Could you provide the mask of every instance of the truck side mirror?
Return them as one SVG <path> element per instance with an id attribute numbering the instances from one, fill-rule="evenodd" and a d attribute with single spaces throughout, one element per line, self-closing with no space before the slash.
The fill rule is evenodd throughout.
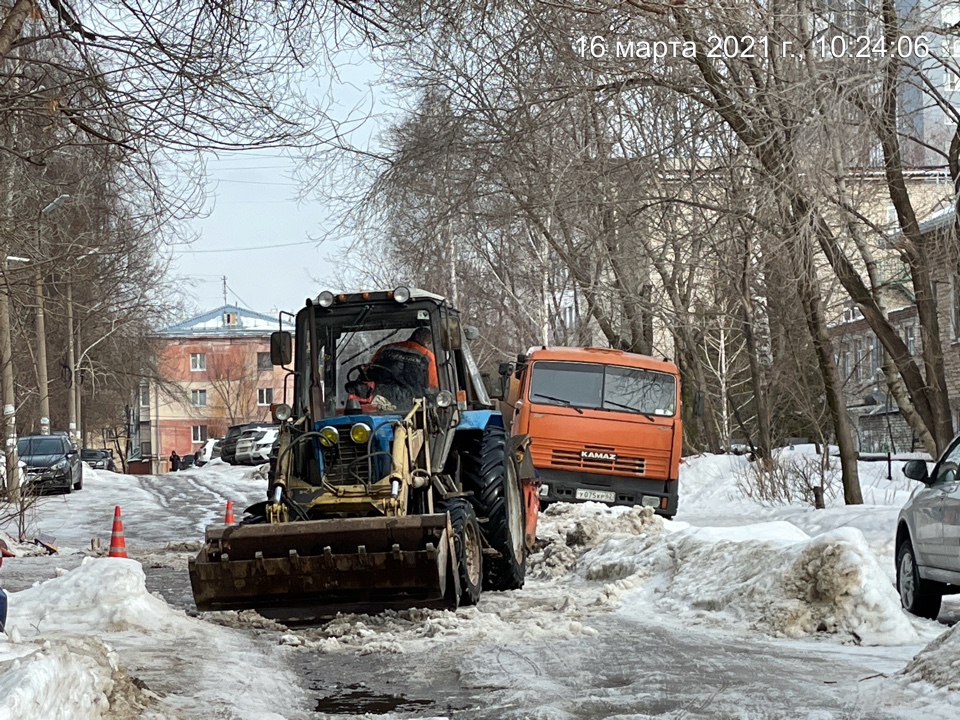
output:
<path id="1" fill-rule="evenodd" d="M 477 327 L 470 325 L 468 325 L 463 327 L 464 336 L 466 340 L 472 342 L 480 337 L 480 333 Z"/>
<path id="2" fill-rule="evenodd" d="M 704 413 L 704 394 L 699 390 L 694 393 L 694 415 L 697 417 L 702 417 Z"/>
<path id="3" fill-rule="evenodd" d="M 292 359 L 292 337 L 290 332 L 286 331 L 274 331 L 270 337 L 270 353 L 272 366 L 284 366 L 289 365 Z"/>
<path id="4" fill-rule="evenodd" d="M 513 374 L 516 368 L 515 363 L 509 362 L 504 362 L 499 364 L 498 371 L 498 375 L 504 377 Z"/>

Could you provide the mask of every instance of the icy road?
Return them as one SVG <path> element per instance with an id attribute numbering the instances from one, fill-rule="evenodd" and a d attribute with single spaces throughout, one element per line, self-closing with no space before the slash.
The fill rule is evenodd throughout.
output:
<path id="1" fill-rule="evenodd" d="M 87 472 L 84 491 L 44 501 L 31 521 L 31 532 L 55 537 L 61 553 L 43 557 L 35 545 L 13 545 L 21 556 L 3 563 L 0 584 L 12 593 L 8 636 L 0 635 L 0 720 L 54 718 L 542 718 L 546 719 L 675 718 L 953 718 L 960 716 L 960 634 L 950 626 L 960 617 L 960 603 L 949 601 L 937 624 L 904 615 L 892 584 L 892 523 L 912 487 L 898 475 L 889 483 L 876 467 L 864 466 L 866 506 L 816 511 L 799 506 L 763 507 L 737 490 L 744 458 L 703 456 L 686 462 L 681 473 L 681 515 L 667 523 L 644 511 L 591 504 L 554 506 L 541 520 L 541 550 L 530 559 L 527 585 L 522 591 L 484 594 L 478 607 L 451 612 L 415 611 L 371 617 L 349 614 L 319 628 L 283 628 L 252 613 L 212 613 L 194 617 L 185 565 L 207 523 L 221 521 L 227 498 L 239 508 L 262 497 L 265 482 L 252 470 L 219 465 L 153 478 Z M 115 504 L 122 506 L 130 561 L 104 559 Z M 91 538 L 101 538 L 101 552 L 91 552 Z"/>

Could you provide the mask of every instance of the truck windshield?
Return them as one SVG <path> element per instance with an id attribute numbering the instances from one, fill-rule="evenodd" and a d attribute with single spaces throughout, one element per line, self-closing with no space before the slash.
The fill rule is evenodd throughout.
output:
<path id="1" fill-rule="evenodd" d="M 673 416 L 676 411 L 676 380 L 671 374 L 622 366 L 567 362 L 540 361 L 534 363 L 530 391 L 530 400 L 535 403 L 620 412 L 627 412 L 658 416 Z"/>

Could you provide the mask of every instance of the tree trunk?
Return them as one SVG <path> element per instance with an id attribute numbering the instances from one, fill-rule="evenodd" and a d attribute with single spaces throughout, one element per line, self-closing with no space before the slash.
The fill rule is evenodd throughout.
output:
<path id="1" fill-rule="evenodd" d="M 754 390 L 754 403 L 757 420 L 758 437 L 757 456 L 761 459 L 769 458 L 772 445 L 772 441 L 765 379 L 759 359 L 754 330 L 754 319 L 750 265 L 753 255 L 749 236 L 745 236 L 744 264 L 741 276 L 741 309 L 743 317 L 743 331 Z"/>
<path id="2" fill-rule="evenodd" d="M 795 236 L 794 253 L 798 260 L 797 264 L 798 287 L 809 332 L 813 342 L 824 387 L 827 405 L 830 413 L 839 450 L 845 505 L 863 504 L 858 472 L 857 455 L 851 424 L 847 414 L 839 374 L 835 363 L 832 343 L 826 325 L 812 251 L 807 237 L 801 232 Z"/>

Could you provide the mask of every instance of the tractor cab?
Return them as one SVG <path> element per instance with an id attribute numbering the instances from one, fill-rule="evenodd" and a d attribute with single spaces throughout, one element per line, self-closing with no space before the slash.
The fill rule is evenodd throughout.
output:
<path id="1" fill-rule="evenodd" d="M 461 327 L 459 313 L 440 296 L 417 289 L 398 288 L 393 291 L 338 294 L 323 292 L 298 313 L 293 406 L 293 416 L 308 414 L 314 421 L 342 415 L 405 415 L 417 398 L 426 398 L 429 406 L 448 411 L 448 421 L 457 420 L 460 411 L 494 407 L 464 338 L 475 330 Z"/>

